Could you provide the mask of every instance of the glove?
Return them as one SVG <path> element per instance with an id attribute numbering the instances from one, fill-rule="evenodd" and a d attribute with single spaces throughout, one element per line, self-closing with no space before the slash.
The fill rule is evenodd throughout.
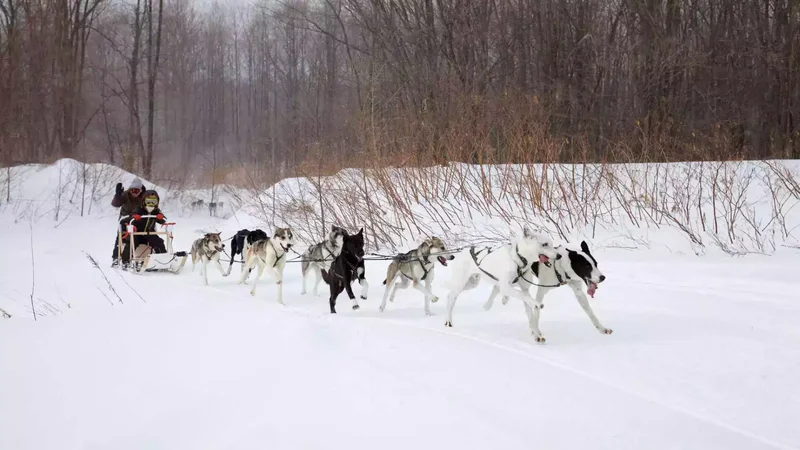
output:
<path id="1" fill-rule="evenodd" d="M 163 214 L 159 213 L 156 217 L 158 221 L 163 221 L 164 219 L 164 218 Z"/>
<path id="2" fill-rule="evenodd" d="M 142 219 L 141 215 L 137 214 L 133 214 L 132 216 L 135 221 L 138 221 Z"/>
<path id="3" fill-rule="evenodd" d="M 117 183 L 116 188 L 116 195 L 122 194 L 124 190 L 123 187 L 122 183 Z"/>

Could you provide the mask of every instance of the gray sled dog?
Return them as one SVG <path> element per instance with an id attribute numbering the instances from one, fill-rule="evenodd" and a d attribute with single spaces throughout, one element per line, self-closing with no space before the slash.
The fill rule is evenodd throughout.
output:
<path id="1" fill-rule="evenodd" d="M 277 228 L 273 236 L 268 239 L 255 242 L 248 248 L 245 258 L 245 266 L 238 284 L 243 284 L 252 268 L 258 266 L 258 271 L 253 282 L 253 286 L 250 292 L 254 296 L 257 284 L 265 269 L 275 278 L 277 286 L 277 302 L 283 305 L 282 294 L 282 277 L 286 261 L 286 254 L 290 250 L 294 243 L 294 237 L 291 228 Z"/>
<path id="2" fill-rule="evenodd" d="M 194 271 L 195 265 L 199 259 L 201 263 L 201 274 L 205 285 L 209 285 L 207 275 L 207 267 L 209 263 L 214 262 L 224 277 L 228 275 L 223 269 L 220 262 L 220 255 L 224 248 L 224 245 L 220 237 L 220 233 L 206 233 L 204 236 L 194 241 L 191 248 L 192 266 L 192 271 Z"/>
<path id="3" fill-rule="evenodd" d="M 322 279 L 322 275 L 321 270 L 328 270 L 334 259 L 341 253 L 344 237 L 347 233 L 346 229 L 333 225 L 326 240 L 309 247 L 301 256 L 302 287 L 301 294 L 303 295 L 307 293 L 306 286 L 306 279 L 310 271 L 313 271 L 316 277 L 313 292 L 314 297 L 318 295 L 318 287 Z"/>
<path id="4" fill-rule="evenodd" d="M 603 282 L 606 278 L 599 269 L 596 259 L 590 252 L 588 245 L 583 241 L 580 245 L 580 250 L 565 246 L 556 247 L 557 256 L 550 266 L 546 266 L 537 262 L 532 263 L 531 270 L 536 277 L 536 282 L 526 276 L 520 279 L 519 283 L 521 288 L 526 291 L 536 283 L 537 288 L 535 302 L 541 306 L 532 310 L 526 305 L 526 310 L 530 328 L 537 342 L 544 343 L 545 339 L 539 328 L 539 319 L 545 295 L 551 290 L 566 285 L 571 288 L 579 304 L 597 330 L 603 334 L 612 334 L 612 330 L 604 326 L 595 315 L 583 290 L 585 284 L 588 295 L 593 298 L 599 284 Z M 496 285 L 483 308 L 488 311 L 492 307 L 494 300 L 500 292 Z M 505 295 L 501 301 L 505 305 L 509 299 Z"/>
<path id="5" fill-rule="evenodd" d="M 438 297 L 433 294 L 431 287 L 434 276 L 435 262 L 430 259 L 435 257 L 442 266 L 447 266 L 447 261 L 455 258 L 454 254 L 448 254 L 445 245 L 439 237 L 429 237 L 415 249 L 403 254 L 396 256 L 388 266 L 386 278 L 383 283 L 386 287 L 379 311 L 384 312 L 388 300 L 393 302 L 397 289 L 406 289 L 411 285 L 425 295 L 425 314 L 431 316 L 430 303 L 438 301 Z M 395 281 L 399 276 L 399 281 Z"/>

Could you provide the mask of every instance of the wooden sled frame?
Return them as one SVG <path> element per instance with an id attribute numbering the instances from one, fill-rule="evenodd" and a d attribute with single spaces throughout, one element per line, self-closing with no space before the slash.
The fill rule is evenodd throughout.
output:
<path id="1" fill-rule="evenodd" d="M 129 240 L 128 244 L 131 249 L 131 257 L 129 261 L 130 264 L 141 263 L 140 269 L 133 271 L 139 273 L 143 273 L 149 270 L 152 251 L 151 247 L 145 244 L 140 244 L 139 247 L 145 247 L 140 250 L 134 246 L 134 237 L 151 235 L 162 236 L 164 240 L 166 251 L 165 255 L 169 255 L 173 258 L 181 258 L 180 263 L 176 270 L 158 269 L 162 271 L 168 271 L 176 274 L 180 272 L 186 261 L 188 255 L 184 252 L 174 252 L 172 244 L 173 236 L 171 229 L 175 224 L 174 222 L 168 222 L 162 225 L 165 231 L 141 232 L 134 231 L 134 226 L 129 222 L 126 227 L 126 232 Z M 122 256 L 124 245 L 123 231 L 118 228 L 118 260 L 122 262 Z M 156 219 L 157 215 L 142 215 L 141 218 L 145 219 L 149 218 Z M 119 221 L 126 219 L 127 217 Z"/>

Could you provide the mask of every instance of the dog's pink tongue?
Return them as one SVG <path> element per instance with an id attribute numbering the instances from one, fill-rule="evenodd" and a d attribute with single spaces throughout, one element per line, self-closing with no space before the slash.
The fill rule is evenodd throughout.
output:
<path id="1" fill-rule="evenodd" d="M 587 292 L 591 298 L 593 298 L 597 288 L 597 284 L 593 282 L 590 282 L 588 287 Z"/>
<path id="2" fill-rule="evenodd" d="M 541 254 L 539 256 L 539 260 L 541 263 L 545 263 L 549 262 L 549 258 L 545 255 Z"/>

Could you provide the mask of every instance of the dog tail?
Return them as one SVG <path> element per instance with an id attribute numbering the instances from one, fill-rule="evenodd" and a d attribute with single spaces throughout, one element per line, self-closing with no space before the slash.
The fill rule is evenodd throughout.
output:
<path id="1" fill-rule="evenodd" d="M 325 284 L 331 284 L 331 274 L 328 273 L 325 269 L 321 269 L 321 272 L 323 280 L 327 283 Z"/>
<path id="2" fill-rule="evenodd" d="M 192 270 L 193 272 L 196 263 L 197 255 L 197 251 L 195 247 L 196 246 L 192 246 L 191 252 L 192 266 Z"/>

